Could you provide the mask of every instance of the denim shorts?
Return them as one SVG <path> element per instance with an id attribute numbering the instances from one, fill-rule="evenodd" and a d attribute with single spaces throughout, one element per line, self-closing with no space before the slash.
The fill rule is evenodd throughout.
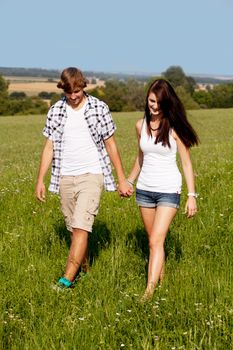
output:
<path id="1" fill-rule="evenodd" d="M 180 194 L 178 193 L 168 193 L 154 192 L 143 190 L 136 188 L 136 204 L 137 202 L 138 206 L 152 208 L 160 206 L 169 207 L 175 208 L 178 209 L 180 205 Z"/>

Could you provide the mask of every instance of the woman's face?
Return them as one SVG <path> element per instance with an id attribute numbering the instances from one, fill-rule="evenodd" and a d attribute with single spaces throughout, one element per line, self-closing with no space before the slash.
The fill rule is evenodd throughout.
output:
<path id="1" fill-rule="evenodd" d="M 151 115 L 158 115 L 159 113 L 159 109 L 157 100 L 156 95 L 152 92 L 151 92 L 148 97 L 148 105 Z"/>

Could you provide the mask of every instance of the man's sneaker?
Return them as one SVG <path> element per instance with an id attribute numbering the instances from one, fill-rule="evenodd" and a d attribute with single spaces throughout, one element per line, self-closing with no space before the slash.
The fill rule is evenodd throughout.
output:
<path id="1" fill-rule="evenodd" d="M 64 277 L 63 277 L 59 279 L 56 284 L 52 286 L 52 289 L 57 291 L 61 291 L 73 288 L 74 287 L 74 283 L 70 281 Z"/>

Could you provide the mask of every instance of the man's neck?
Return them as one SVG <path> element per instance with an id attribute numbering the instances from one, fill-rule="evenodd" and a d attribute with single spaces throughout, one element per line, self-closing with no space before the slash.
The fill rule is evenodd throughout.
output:
<path id="1" fill-rule="evenodd" d="M 87 99 L 85 95 L 78 105 L 73 105 L 72 103 L 68 102 L 68 104 L 73 110 L 77 111 L 81 109 L 84 105 L 86 103 L 86 99 Z"/>

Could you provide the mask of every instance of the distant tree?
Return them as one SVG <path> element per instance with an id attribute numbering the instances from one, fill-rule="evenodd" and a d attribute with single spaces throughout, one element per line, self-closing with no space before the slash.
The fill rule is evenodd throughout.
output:
<path id="1" fill-rule="evenodd" d="M 12 99 L 22 99 L 26 98 L 26 96 L 25 92 L 16 91 L 14 92 L 13 92 L 8 96 Z"/>
<path id="2" fill-rule="evenodd" d="M 233 107 L 233 84 L 224 84 L 222 85 L 218 85 L 213 88 L 210 92 L 211 95 L 213 100 L 212 106 L 215 108 L 226 108 Z"/>
<path id="3" fill-rule="evenodd" d="M 47 112 L 48 107 L 47 103 L 42 100 L 41 98 L 37 97 L 27 97 L 24 92 L 14 92 L 8 95 L 8 83 L 0 74 L 0 115 L 6 115 L 39 114 L 43 114 Z"/>
<path id="4" fill-rule="evenodd" d="M 57 102 L 59 100 L 60 100 L 63 95 L 64 94 L 52 93 L 51 95 L 50 106 L 51 106 Z"/>
<path id="5" fill-rule="evenodd" d="M 9 84 L 0 74 L 0 96 L 5 97 L 9 96 L 8 95 L 8 88 Z"/>
<path id="6" fill-rule="evenodd" d="M 195 89 L 196 85 L 197 86 L 196 82 L 194 78 L 190 76 L 186 76 L 187 83 L 184 85 L 187 91 L 192 95 L 194 93 Z"/>
<path id="7" fill-rule="evenodd" d="M 105 88 L 103 87 L 96 87 L 96 88 L 89 90 L 88 91 L 89 94 L 101 100 L 104 100 L 105 92 Z"/>
<path id="8" fill-rule="evenodd" d="M 182 102 L 186 110 L 187 109 L 198 109 L 199 107 L 198 103 L 194 101 L 189 92 L 187 92 L 185 88 L 182 86 L 178 86 L 175 90 L 177 94 Z"/>
<path id="9" fill-rule="evenodd" d="M 125 83 L 118 81 L 114 80 L 110 80 L 105 82 L 104 94 L 103 98 L 104 102 L 106 102 L 109 107 L 111 111 L 113 111 L 117 112 L 122 111 L 124 104 L 125 106 L 126 87 Z"/>
<path id="10" fill-rule="evenodd" d="M 125 111 L 139 111 L 144 109 L 145 105 L 146 93 L 145 94 L 144 84 L 137 81 L 138 80 L 133 79 L 129 79 L 126 83 L 126 89 L 124 98 L 125 100 L 125 105 L 124 105 L 122 110 Z"/>
<path id="11" fill-rule="evenodd" d="M 27 97 L 23 99 L 9 99 L 11 98 L 6 99 L 0 103 L 0 115 L 19 115 L 38 114 L 43 114 L 47 112 L 48 107 L 47 103 L 46 103 L 37 97 Z"/>
<path id="12" fill-rule="evenodd" d="M 179 86 L 183 86 L 187 92 L 189 92 L 191 95 L 194 91 L 194 89 L 196 85 L 196 83 L 194 79 L 192 77 L 186 76 L 183 70 L 180 66 L 171 66 L 164 72 L 162 74 L 173 86 L 175 88 Z"/>
<path id="13" fill-rule="evenodd" d="M 184 86 L 186 82 L 187 81 L 186 76 L 183 70 L 180 66 L 171 66 L 164 72 L 161 74 L 174 86 L 172 87 Z"/>
<path id="14" fill-rule="evenodd" d="M 213 104 L 213 98 L 211 94 L 208 91 L 204 91 L 200 90 L 201 91 L 195 91 L 192 96 L 193 100 L 199 104 L 200 108 L 211 108 Z"/>
<path id="15" fill-rule="evenodd" d="M 105 86 L 95 88 L 91 90 L 88 90 L 88 93 L 100 99 L 107 103 L 111 111 L 130 111 L 143 110 L 145 103 L 145 93 L 144 84 L 133 79 L 129 79 L 128 81 L 124 82 L 120 81 L 112 80 L 106 82 Z"/>
<path id="16" fill-rule="evenodd" d="M 46 91 L 43 91 L 38 94 L 38 95 L 41 99 L 50 100 L 51 98 L 51 93 L 50 93 Z"/>
<path id="17" fill-rule="evenodd" d="M 10 115 L 9 111 L 8 113 L 9 105 L 8 100 L 2 96 L 1 97 L 1 92 L 0 95 L 0 116 L 6 115 Z"/>
<path id="18" fill-rule="evenodd" d="M 8 98 L 9 100 L 8 91 L 8 83 L 0 74 L 0 115 L 7 115 L 8 113 Z"/>

